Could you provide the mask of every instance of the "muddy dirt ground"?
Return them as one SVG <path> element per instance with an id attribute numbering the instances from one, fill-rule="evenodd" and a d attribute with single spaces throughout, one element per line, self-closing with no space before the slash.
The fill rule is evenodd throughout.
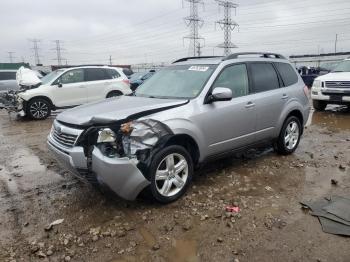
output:
<path id="1" fill-rule="evenodd" d="M 46 137 L 50 130 L 54 117 L 40 122 L 10 119 L 3 111 L 0 115 L 0 261 L 203 261 L 350 261 L 350 238 L 323 233 L 318 220 L 300 208 L 299 201 L 334 195 L 350 196 L 350 111 L 340 107 L 334 107 L 324 112 L 312 112 L 300 146 L 294 155 L 284 157 L 277 155 L 269 148 L 249 151 L 244 156 L 227 158 L 210 164 L 198 172 L 188 193 L 180 201 L 164 206 L 142 199 L 135 202 L 127 202 L 110 195 L 104 195 L 88 185 L 79 181 L 58 165 L 46 147 Z M 225 213 L 225 205 L 238 205 L 242 210 L 237 214 Z M 59 219 L 65 220 L 47 231 L 48 224 Z M 331 178 L 339 181 L 337 186 L 331 185 Z"/>

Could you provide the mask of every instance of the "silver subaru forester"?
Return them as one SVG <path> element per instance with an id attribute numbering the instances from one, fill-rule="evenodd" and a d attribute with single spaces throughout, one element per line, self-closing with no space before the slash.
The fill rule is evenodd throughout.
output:
<path id="1" fill-rule="evenodd" d="M 94 184 L 107 186 L 119 196 L 128 200 L 134 200 L 142 191 L 147 192 L 161 203 L 168 203 L 181 197 L 189 186 L 195 169 L 205 162 L 215 158 L 265 142 L 271 143 L 279 154 L 291 154 L 296 150 L 309 115 L 309 101 L 304 83 L 290 63 L 282 55 L 270 53 L 237 53 L 224 57 L 193 57 L 180 59 L 157 73 L 139 87 L 133 95 L 117 97 L 67 110 L 57 116 L 48 139 L 48 146 L 60 161 L 76 175 Z"/>

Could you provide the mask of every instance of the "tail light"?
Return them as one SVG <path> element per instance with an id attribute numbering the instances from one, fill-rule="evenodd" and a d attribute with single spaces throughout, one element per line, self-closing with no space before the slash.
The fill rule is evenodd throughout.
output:
<path id="1" fill-rule="evenodd" d="M 306 97 L 309 97 L 309 91 L 307 86 L 305 85 L 303 89 L 304 93 Z"/>
<path id="2" fill-rule="evenodd" d="M 128 79 L 123 79 L 122 82 L 123 82 L 129 86 L 130 86 L 130 80 Z"/>

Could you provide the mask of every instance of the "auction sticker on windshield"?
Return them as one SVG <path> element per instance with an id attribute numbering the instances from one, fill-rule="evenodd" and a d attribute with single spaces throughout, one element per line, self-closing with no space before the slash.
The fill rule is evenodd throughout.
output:
<path id="1" fill-rule="evenodd" d="M 209 67 L 199 66 L 192 66 L 187 70 L 196 71 L 204 72 L 206 71 L 210 68 Z"/>

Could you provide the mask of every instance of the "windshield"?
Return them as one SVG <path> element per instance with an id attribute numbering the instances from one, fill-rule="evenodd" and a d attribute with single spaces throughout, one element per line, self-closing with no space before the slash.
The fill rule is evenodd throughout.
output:
<path id="1" fill-rule="evenodd" d="M 350 60 L 346 60 L 340 63 L 334 68 L 333 72 L 350 72 Z"/>
<path id="2" fill-rule="evenodd" d="M 64 71 L 62 70 L 58 70 L 54 71 L 48 74 L 42 78 L 41 79 L 42 84 L 44 85 L 49 83 L 53 80 Z"/>
<path id="3" fill-rule="evenodd" d="M 141 79 L 144 74 L 145 73 L 135 73 L 131 75 L 130 80 L 132 81 L 136 80 Z"/>
<path id="4" fill-rule="evenodd" d="M 160 98 L 184 98 L 188 99 L 196 97 L 201 91 L 209 78 L 217 66 L 218 65 L 179 65 L 168 67 L 154 74 L 150 79 L 145 82 L 139 87 L 135 93 L 136 96 L 140 96 Z"/>

